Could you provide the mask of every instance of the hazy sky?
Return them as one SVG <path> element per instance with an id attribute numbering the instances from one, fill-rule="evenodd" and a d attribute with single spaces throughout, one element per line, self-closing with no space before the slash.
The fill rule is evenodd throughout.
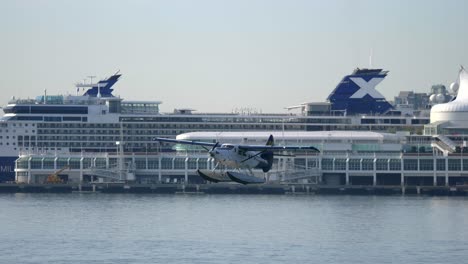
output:
<path id="1" fill-rule="evenodd" d="M 204 112 L 231 112 L 234 108 L 249 107 L 268 112 L 284 112 L 284 107 L 308 101 L 323 101 L 344 75 L 350 73 L 356 67 L 369 67 L 369 51 L 373 50 L 373 65 L 390 71 L 389 76 L 377 88 L 390 100 L 401 90 L 428 91 L 432 84 L 440 83 L 448 85 L 455 80 L 460 64 L 468 65 L 468 1 L 384 1 L 334 0 L 330 1 L 272 0 L 192 0 L 142 1 L 134 0 L 90 1 L 0 0 L 0 102 L 3 106 L 12 96 L 27 98 L 42 94 L 45 88 L 49 94 L 75 93 L 74 84 L 89 75 L 107 76 L 120 69 L 123 74 L 121 81 L 115 86 L 115 94 L 134 100 L 162 100 L 161 111 L 169 112 L 176 108 L 189 107 Z"/>

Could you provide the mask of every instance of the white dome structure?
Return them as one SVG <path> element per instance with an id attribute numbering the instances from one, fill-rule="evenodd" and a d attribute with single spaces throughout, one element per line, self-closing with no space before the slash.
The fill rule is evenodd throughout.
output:
<path id="1" fill-rule="evenodd" d="M 433 95 L 430 95 L 429 99 L 430 103 L 435 104 L 436 102 L 436 94 L 431 94 Z"/>
<path id="2" fill-rule="evenodd" d="M 453 82 L 452 84 L 451 82 L 450 89 L 451 91 L 456 94 L 458 92 L 459 88 L 459 84 L 457 82 Z"/>
<path id="3" fill-rule="evenodd" d="M 451 126 L 464 127 L 468 128 L 468 73 L 463 67 L 459 74 L 459 81 L 458 94 L 455 100 L 447 103 L 439 104 L 433 106 L 431 110 L 430 119 L 430 123 L 439 122 L 447 122 Z M 436 96 L 439 97 L 439 95 Z"/>
<path id="4" fill-rule="evenodd" d="M 436 103 L 444 103 L 445 101 L 445 95 L 440 93 L 436 95 L 435 100 Z"/>

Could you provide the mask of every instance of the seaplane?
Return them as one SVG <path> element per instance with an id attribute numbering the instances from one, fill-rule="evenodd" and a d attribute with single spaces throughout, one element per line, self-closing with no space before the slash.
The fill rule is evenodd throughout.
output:
<path id="1" fill-rule="evenodd" d="M 178 144 L 198 145 L 205 149 L 211 157 L 215 160 L 216 164 L 212 170 L 197 170 L 197 173 L 205 180 L 216 183 L 221 182 L 235 182 L 243 184 L 258 184 L 265 183 L 265 178 L 261 178 L 254 175 L 252 169 L 260 169 L 265 173 L 269 172 L 272 168 L 274 156 L 294 156 L 289 154 L 279 154 L 274 152 L 285 151 L 290 151 L 303 150 L 315 152 L 319 152 L 318 149 L 312 146 L 278 146 L 274 145 L 274 140 L 273 135 L 270 135 L 265 145 L 250 145 L 223 143 L 224 144 L 208 142 L 172 139 L 168 138 L 153 138 L 154 141 L 166 142 Z M 224 167 L 218 165 L 224 165 Z"/>

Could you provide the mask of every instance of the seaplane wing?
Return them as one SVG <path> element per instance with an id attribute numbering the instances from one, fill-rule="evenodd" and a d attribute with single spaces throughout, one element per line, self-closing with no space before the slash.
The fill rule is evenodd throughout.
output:
<path id="1" fill-rule="evenodd" d="M 173 143 L 184 144 L 195 145 L 206 146 L 210 146 L 212 147 L 217 145 L 217 143 L 204 142 L 198 141 L 180 140 L 175 139 L 163 138 L 162 138 L 157 137 L 152 139 L 155 141 L 168 142 Z"/>
<path id="2" fill-rule="evenodd" d="M 198 145 L 207 150 L 211 158 L 215 160 L 217 164 L 212 170 L 197 170 L 197 172 L 204 180 L 212 182 L 227 182 L 232 181 L 244 184 L 260 184 L 265 182 L 264 178 L 255 176 L 251 169 L 260 169 L 266 174 L 272 167 L 274 160 L 274 156 L 292 156 L 287 153 L 275 154 L 274 151 L 295 150 L 309 150 L 315 152 L 320 152 L 317 148 L 310 146 L 275 146 L 273 135 L 270 135 L 265 145 L 240 145 L 224 143 L 225 144 L 198 141 L 182 140 L 155 137 L 153 140 L 157 141 L 181 144 Z M 226 171 L 223 169 L 215 170 L 219 164 L 236 170 L 238 171 Z M 247 173 L 238 172 L 241 170 Z"/>
<path id="3" fill-rule="evenodd" d="M 281 146 L 261 145 L 239 145 L 238 148 L 241 149 L 248 151 L 265 151 L 272 150 L 270 151 L 290 150 L 308 150 L 316 152 L 320 151 L 316 148 L 312 146 Z"/>

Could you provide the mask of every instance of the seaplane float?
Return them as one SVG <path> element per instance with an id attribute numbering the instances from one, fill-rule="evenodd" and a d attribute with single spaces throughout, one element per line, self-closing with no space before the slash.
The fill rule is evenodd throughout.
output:
<path id="1" fill-rule="evenodd" d="M 270 135 L 265 145 L 250 145 L 223 143 L 224 144 L 209 142 L 181 140 L 157 137 L 152 140 L 180 144 L 197 145 L 207 150 L 209 155 L 215 160 L 216 164 L 212 170 L 197 170 L 199 176 L 208 181 L 216 183 L 221 182 L 235 182 L 243 184 L 260 184 L 265 182 L 265 177 L 261 178 L 254 175 L 252 169 L 260 169 L 265 173 L 271 170 L 274 156 L 293 156 L 290 154 L 279 154 L 278 151 L 292 151 L 303 150 L 315 152 L 319 152 L 318 149 L 312 146 L 278 146 L 274 145 L 274 140 L 273 135 Z"/>

